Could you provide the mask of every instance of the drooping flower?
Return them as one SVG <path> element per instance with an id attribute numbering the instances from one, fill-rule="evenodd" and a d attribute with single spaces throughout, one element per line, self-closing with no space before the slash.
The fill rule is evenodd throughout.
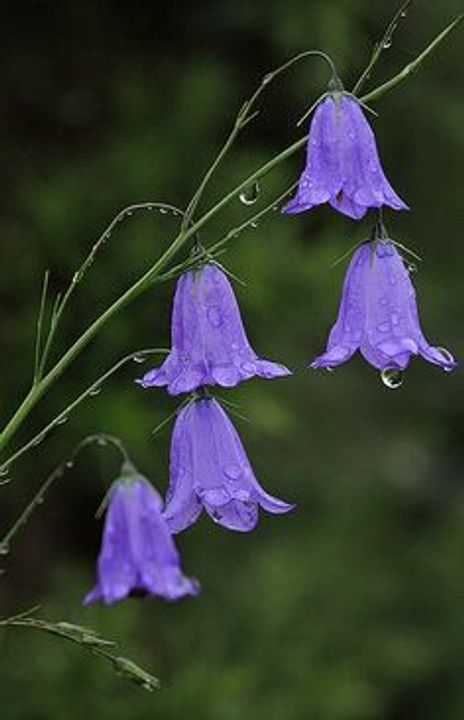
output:
<path id="1" fill-rule="evenodd" d="M 196 595 L 200 591 L 198 582 L 184 576 L 180 568 L 180 559 L 170 532 L 162 515 L 162 499 L 148 481 L 140 475 L 129 475 L 116 481 L 112 488 L 104 526 L 102 545 L 97 564 L 97 583 L 84 599 L 85 604 L 100 600 L 107 604 L 116 602 L 131 594 L 141 593 L 160 596 L 167 600 L 175 600 L 187 595 Z"/>
<path id="2" fill-rule="evenodd" d="M 203 509 L 219 524 L 229 529 L 244 532 L 252 530 L 258 522 L 258 506 L 273 514 L 285 513 L 291 510 L 294 506 L 272 496 L 265 492 L 256 479 L 239 437 L 229 418 L 214 398 L 201 398 L 189 403 L 178 415 L 173 432 L 171 444 L 170 471 L 170 483 L 167 495 L 164 516 L 172 532 L 179 532 L 195 522 Z"/>
<path id="3" fill-rule="evenodd" d="M 283 209 L 283 213 L 292 214 L 303 212 L 328 201 L 333 208 L 354 219 L 361 219 L 369 208 L 379 208 L 386 205 L 396 210 L 409 209 L 402 199 L 396 194 L 385 175 L 380 162 L 374 135 L 358 101 L 351 95 L 339 91 L 328 94 L 317 106 L 309 130 L 306 166 L 300 178 L 296 195 Z"/>
<path id="4" fill-rule="evenodd" d="M 172 350 L 161 367 L 150 370 L 137 382 L 145 388 L 156 386 L 166 386 L 171 395 L 190 392 L 202 386 L 215 384 L 227 387 L 231 387 L 254 376 L 272 378 L 289 375 L 290 371 L 282 365 L 259 358 L 249 344 L 240 315 L 240 311 L 229 280 L 216 264 L 209 263 L 196 270 L 187 272 L 179 278 L 175 294 L 172 318 Z"/>
<path id="5" fill-rule="evenodd" d="M 375 240 L 363 244 L 355 251 L 345 278 L 337 321 L 330 332 L 325 353 L 314 360 L 311 367 L 331 368 L 346 362 L 358 349 L 370 364 L 381 371 L 394 370 L 402 371 L 407 367 L 412 355 L 418 355 L 449 372 L 457 363 L 447 350 L 431 346 L 424 337 L 419 321 L 415 291 L 404 262 L 394 245 L 388 240 Z"/>

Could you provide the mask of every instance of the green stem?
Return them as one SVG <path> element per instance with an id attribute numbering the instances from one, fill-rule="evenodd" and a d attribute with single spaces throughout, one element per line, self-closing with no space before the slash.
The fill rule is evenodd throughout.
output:
<path id="1" fill-rule="evenodd" d="M 398 74 L 369 93 L 360 98 L 361 102 L 366 103 L 377 99 L 393 88 L 402 81 L 406 79 L 418 69 L 422 63 L 443 41 L 447 36 L 464 18 L 464 14 L 461 14 L 436 37 L 423 51 L 419 56 L 405 66 Z"/>
<path id="2" fill-rule="evenodd" d="M 105 381 L 115 373 L 124 365 L 135 358 L 142 358 L 146 355 L 157 354 L 167 354 L 169 350 L 153 348 L 155 349 L 145 349 L 131 353 L 122 358 L 96 380 L 71 403 L 67 406 L 53 419 L 26 443 L 17 450 L 6 460 L 1 464 L 0 469 L 5 474 L 7 473 L 12 464 L 33 447 L 37 446 L 54 428 L 65 422 L 70 414 L 82 401 L 91 396 L 100 388 Z"/>
<path id="3" fill-rule="evenodd" d="M 319 50 L 307 50 L 295 56 L 274 70 L 264 75 L 259 86 L 253 94 L 242 106 L 237 115 L 231 131 L 218 155 L 206 173 L 199 186 L 188 205 L 182 225 L 182 232 L 186 229 L 191 221 L 196 208 L 210 179 L 232 146 L 240 132 L 258 113 L 250 113 L 256 102 L 264 91 L 273 81 L 278 76 L 287 70 L 296 63 L 308 57 L 318 57 L 324 60 L 328 65 L 332 73 L 332 78 L 338 77 L 335 65 L 330 56 Z"/>

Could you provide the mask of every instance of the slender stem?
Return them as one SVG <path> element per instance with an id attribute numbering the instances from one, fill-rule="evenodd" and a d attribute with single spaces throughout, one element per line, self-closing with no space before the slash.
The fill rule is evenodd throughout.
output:
<path id="1" fill-rule="evenodd" d="M 14 537 L 23 526 L 26 525 L 34 511 L 43 502 L 45 494 L 52 484 L 63 475 L 64 470 L 63 465 L 59 465 L 47 478 L 21 513 L 0 542 L 0 555 L 4 555 L 9 554 L 11 542 Z"/>
<path id="2" fill-rule="evenodd" d="M 183 211 L 171 204 L 158 202 L 147 201 L 126 206 L 118 213 L 100 235 L 81 265 L 73 275 L 70 283 L 62 298 L 57 298 L 48 335 L 42 353 L 36 375 L 36 381 L 43 376 L 51 347 L 60 321 L 64 311 L 76 289 L 78 284 L 82 281 L 95 259 L 97 254 L 104 244 L 109 240 L 114 229 L 120 223 L 126 218 L 141 210 L 159 210 L 175 214 L 184 215 Z"/>
<path id="3" fill-rule="evenodd" d="M 192 218 L 196 208 L 209 181 L 217 168 L 220 164 L 233 144 L 240 132 L 257 114 L 251 112 L 260 96 L 275 78 L 287 70 L 296 63 L 308 57 L 312 56 L 322 58 L 329 66 L 333 78 L 337 77 L 337 73 L 335 65 L 329 55 L 319 50 L 307 50 L 295 56 L 274 70 L 264 75 L 259 85 L 251 97 L 243 104 L 236 117 L 231 131 L 219 153 L 206 173 L 188 205 L 184 218 L 181 229 L 185 230 L 188 226 Z"/>
<path id="4" fill-rule="evenodd" d="M 352 95 L 357 95 L 361 89 L 371 76 L 372 71 L 380 58 L 382 52 L 391 47 L 393 36 L 401 19 L 405 17 L 412 0 L 406 0 L 396 12 L 392 19 L 389 23 L 380 41 L 375 44 L 372 53 L 371 57 L 367 66 L 357 81 L 352 90 Z"/>
<path id="5" fill-rule="evenodd" d="M 49 271 L 47 270 L 44 275 L 44 279 L 43 281 L 37 321 L 34 357 L 34 364 L 33 383 L 36 383 L 38 379 L 42 344 L 42 336 L 44 317 L 48 290 L 49 278 Z"/>
<path id="6" fill-rule="evenodd" d="M 72 402 L 26 443 L 12 454 L 8 459 L 1 464 L 0 470 L 6 473 L 13 463 L 29 450 L 37 445 L 57 426 L 61 425 L 66 421 L 70 414 L 82 401 L 91 396 L 99 390 L 105 381 L 120 369 L 124 365 L 135 358 L 141 358 L 153 354 L 167 354 L 169 350 L 153 348 L 154 349 L 145 349 L 131 353 L 122 358 L 88 387 Z"/>
<path id="7" fill-rule="evenodd" d="M 450 24 L 426 47 L 422 53 L 411 62 L 406 65 L 398 74 L 369 93 L 360 98 L 364 103 L 377 99 L 393 88 L 398 84 L 409 77 L 415 71 L 419 68 L 422 63 L 443 41 L 447 36 L 464 18 L 463 13 Z"/>

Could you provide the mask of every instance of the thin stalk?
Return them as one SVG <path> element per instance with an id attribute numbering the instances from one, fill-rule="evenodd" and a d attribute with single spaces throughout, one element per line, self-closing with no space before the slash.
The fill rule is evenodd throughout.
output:
<path id="1" fill-rule="evenodd" d="M 352 90 L 352 95 L 357 95 L 366 82 L 370 79 L 372 71 L 380 58 L 383 51 L 389 49 L 391 46 L 394 34 L 401 20 L 406 16 L 408 8 L 411 4 L 412 0 L 406 0 L 397 11 L 388 25 L 380 41 L 375 43 L 372 54 L 367 66 L 357 81 Z"/>
<path id="2" fill-rule="evenodd" d="M 334 63 L 330 56 L 319 50 L 307 50 L 295 56 L 274 70 L 265 74 L 262 79 L 259 85 L 253 94 L 241 107 L 236 117 L 231 131 L 219 153 L 206 173 L 188 205 L 184 218 L 181 229 L 185 230 L 191 221 L 196 208 L 210 179 L 232 146 L 241 131 L 258 113 L 251 112 L 254 107 L 256 102 L 264 91 L 274 80 L 278 76 L 287 70 L 296 63 L 303 59 L 313 56 L 321 58 L 328 64 L 333 77 L 337 77 L 337 71 Z"/>
<path id="3" fill-rule="evenodd" d="M 378 99 L 416 71 L 427 57 L 441 44 L 451 31 L 457 27 L 464 17 L 464 14 L 461 14 L 438 35 L 414 60 L 406 65 L 398 74 L 369 93 L 361 97 L 360 100 L 365 103 Z"/>
<path id="4" fill-rule="evenodd" d="M 131 353 L 122 358 L 88 387 L 72 402 L 26 443 L 12 454 L 0 467 L 0 471 L 7 472 L 11 465 L 29 450 L 36 446 L 56 427 L 64 423 L 67 419 L 72 411 L 84 400 L 92 396 L 104 383 L 108 379 L 127 363 L 135 358 L 142 358 L 154 354 L 167 354 L 169 350 L 153 348 L 154 349 L 145 349 Z"/>

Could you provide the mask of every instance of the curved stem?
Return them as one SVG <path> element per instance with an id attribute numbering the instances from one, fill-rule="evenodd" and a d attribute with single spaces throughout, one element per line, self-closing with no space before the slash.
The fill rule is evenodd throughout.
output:
<path id="1" fill-rule="evenodd" d="M 399 24 L 400 20 L 405 17 L 412 0 L 406 0 L 399 8 L 388 25 L 380 41 L 375 44 L 369 61 L 367 66 L 355 84 L 352 90 L 352 95 L 357 95 L 363 86 L 368 80 L 383 51 L 390 48 L 394 34 Z"/>
<path id="2" fill-rule="evenodd" d="M 54 428 L 66 422 L 69 415 L 82 401 L 91 396 L 101 389 L 103 383 L 129 361 L 153 354 L 166 354 L 170 351 L 163 349 L 145 349 L 128 354 L 122 358 L 88 387 L 72 402 L 26 443 L 12 454 L 8 459 L 1 464 L 0 469 L 0 473 L 6 474 L 13 463 L 29 450 L 39 445 Z"/>
<path id="3" fill-rule="evenodd" d="M 250 113 L 256 102 L 263 92 L 275 78 L 287 70 L 292 66 L 301 60 L 312 56 L 319 57 L 327 63 L 332 73 L 332 78 L 338 77 L 336 68 L 334 63 L 330 56 L 324 52 L 319 50 L 309 50 L 298 54 L 274 70 L 265 74 L 262 79 L 259 85 L 253 94 L 242 106 L 237 115 L 231 131 L 219 153 L 206 173 L 188 205 L 184 218 L 181 229 L 185 230 L 188 226 L 192 218 L 196 208 L 209 181 L 217 168 L 233 144 L 242 129 L 255 117 L 257 113 Z"/>
<path id="4" fill-rule="evenodd" d="M 377 99 L 393 88 L 408 77 L 419 68 L 422 63 L 443 41 L 447 36 L 464 18 L 464 14 L 461 14 L 440 33 L 416 58 L 405 66 L 398 74 L 375 89 L 360 98 L 361 102 L 365 103 Z"/>

